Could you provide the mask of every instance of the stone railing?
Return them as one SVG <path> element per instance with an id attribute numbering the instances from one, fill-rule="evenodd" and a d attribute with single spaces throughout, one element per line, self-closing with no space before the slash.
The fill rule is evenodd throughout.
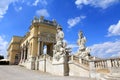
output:
<path id="1" fill-rule="evenodd" d="M 32 23 L 40 23 L 47 24 L 53 26 L 57 26 L 58 25 L 56 21 L 54 20 L 50 21 L 43 18 L 45 17 L 38 18 L 36 16 L 33 21 L 32 19 Z"/>
<path id="2" fill-rule="evenodd" d="M 87 66 L 89 66 L 89 60 L 88 60 L 81 58 L 79 59 L 80 63 L 81 63 Z"/>
<path id="3" fill-rule="evenodd" d="M 103 59 L 90 61 L 89 63 L 90 67 L 89 65 L 90 69 L 90 73 L 91 77 L 96 77 L 92 75 L 96 75 L 96 73 L 108 74 L 119 73 L 120 73 L 120 58 L 110 58 L 108 59 Z"/>
<path id="4" fill-rule="evenodd" d="M 53 58 L 47 54 L 46 55 L 46 59 L 49 59 L 47 60 L 52 61 Z"/>
<path id="5" fill-rule="evenodd" d="M 89 62 L 93 65 L 95 65 L 93 67 L 97 69 L 111 68 L 116 67 L 120 67 L 120 58 L 111 58 L 109 59 L 94 60 Z"/>
<path id="6" fill-rule="evenodd" d="M 74 61 L 78 63 L 79 63 L 79 57 L 75 56 L 76 55 L 71 55 L 70 57 L 69 55 L 69 60 Z"/>
<path id="7" fill-rule="evenodd" d="M 101 69 L 109 67 L 107 65 L 107 60 L 97 60 L 95 61 L 94 62 L 94 67 L 97 69 Z"/>
<path id="8" fill-rule="evenodd" d="M 43 54 L 39 56 L 39 59 L 45 59 L 46 55 L 45 57 L 45 54 Z"/>
<path id="9" fill-rule="evenodd" d="M 47 54 L 43 54 L 39 56 L 39 59 L 49 59 L 47 60 L 52 61 L 52 57 Z"/>
<path id="10" fill-rule="evenodd" d="M 80 64 L 87 66 L 89 66 L 89 60 L 87 60 L 83 58 L 79 58 L 78 56 L 72 55 L 70 57 L 71 62 L 72 61 L 74 61 Z"/>

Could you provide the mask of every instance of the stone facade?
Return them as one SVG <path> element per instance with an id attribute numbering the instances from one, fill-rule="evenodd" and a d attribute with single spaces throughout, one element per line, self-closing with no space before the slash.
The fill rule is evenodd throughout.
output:
<path id="1" fill-rule="evenodd" d="M 8 55 L 7 55 L 10 62 L 10 64 L 18 64 L 20 60 L 20 55 L 21 51 L 20 53 L 20 47 L 21 41 L 23 38 L 24 37 L 17 36 L 13 36 L 10 43 L 9 42 L 9 46 L 7 50 L 8 51 Z"/>
<path id="2" fill-rule="evenodd" d="M 47 54 L 49 51 L 49 54 L 47 55 L 53 56 L 52 52 L 53 46 L 54 45 L 56 41 L 55 40 L 56 30 L 56 26 L 57 24 L 55 20 L 51 21 L 45 20 L 43 16 L 41 16 L 40 19 L 39 19 L 35 17 L 34 20 L 33 20 L 28 32 L 26 34 L 24 37 L 19 37 L 13 36 L 13 37 L 10 43 L 8 50 L 8 57 L 10 61 L 11 64 L 14 64 L 15 63 L 15 59 L 16 53 L 19 54 L 20 58 L 21 56 L 20 63 L 23 63 L 31 60 L 32 58 L 32 60 L 37 57 L 38 57 L 43 54 L 44 46 L 47 46 Z"/>

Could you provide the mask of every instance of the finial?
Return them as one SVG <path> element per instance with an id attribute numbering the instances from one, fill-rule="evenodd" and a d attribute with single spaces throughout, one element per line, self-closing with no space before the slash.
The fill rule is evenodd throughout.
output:
<path id="1" fill-rule="evenodd" d="M 62 28 L 58 23 L 57 28 L 58 29 L 62 30 Z"/>
<path id="2" fill-rule="evenodd" d="M 40 20 L 44 20 L 44 16 L 40 16 Z"/>

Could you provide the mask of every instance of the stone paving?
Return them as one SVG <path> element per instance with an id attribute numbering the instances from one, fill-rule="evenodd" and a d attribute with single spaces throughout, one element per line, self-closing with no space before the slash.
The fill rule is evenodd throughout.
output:
<path id="1" fill-rule="evenodd" d="M 92 80 L 92 79 L 80 77 L 65 76 L 58 76 L 52 75 L 48 73 L 40 72 L 42 71 L 29 70 L 25 68 L 20 66 L 8 65 L 0 65 L 0 80 Z"/>

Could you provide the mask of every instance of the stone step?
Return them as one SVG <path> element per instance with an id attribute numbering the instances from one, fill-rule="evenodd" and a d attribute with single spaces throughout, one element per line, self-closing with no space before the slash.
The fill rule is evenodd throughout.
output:
<path id="1" fill-rule="evenodd" d="M 71 63 L 75 64 L 75 65 L 87 70 L 89 70 L 89 67 L 83 64 L 77 63 L 79 62 L 72 61 L 68 62 Z"/>
<path id="2" fill-rule="evenodd" d="M 120 80 L 120 74 L 119 73 L 117 74 L 112 74 L 101 76 L 101 80 Z"/>

